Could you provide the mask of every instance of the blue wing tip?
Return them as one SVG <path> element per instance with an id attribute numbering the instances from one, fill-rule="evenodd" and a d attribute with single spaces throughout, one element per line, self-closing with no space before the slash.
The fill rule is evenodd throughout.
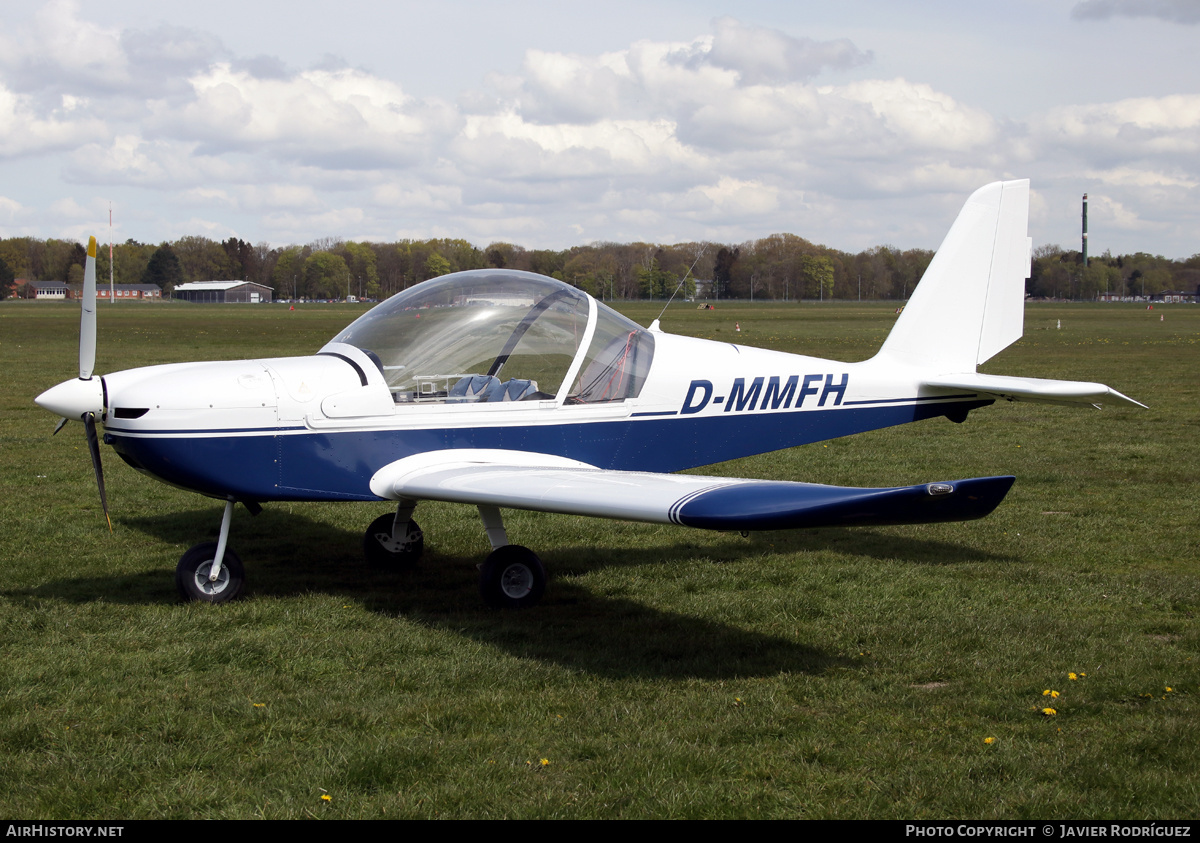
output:
<path id="1" fill-rule="evenodd" d="M 839 526 L 874 526 L 947 522 L 977 519 L 990 514 L 1002 501 L 1015 481 L 1014 476 L 999 476 L 890 488 L 863 488 L 769 481 L 733 485 L 700 493 L 678 507 L 676 521 L 686 526 L 722 530 L 768 530 Z"/>

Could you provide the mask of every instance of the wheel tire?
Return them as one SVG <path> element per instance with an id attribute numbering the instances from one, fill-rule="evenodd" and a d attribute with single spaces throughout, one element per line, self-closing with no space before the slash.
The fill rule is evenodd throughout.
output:
<path id="1" fill-rule="evenodd" d="M 480 580 L 480 592 L 485 603 L 494 608 L 522 609 L 532 607 L 540 601 L 544 593 L 547 581 L 546 571 L 538 556 L 528 549 L 517 545 L 507 545 L 496 550 L 489 555 L 482 566 Z"/>
<path id="2" fill-rule="evenodd" d="M 221 568 L 221 575 L 215 583 L 210 583 L 208 578 L 217 549 L 217 542 L 205 542 L 191 547 L 181 558 L 176 569 L 176 584 L 182 598 L 189 602 L 224 603 L 237 598 L 243 589 L 245 578 L 244 566 L 240 558 L 232 549 L 226 547 Z"/>
<path id="3" fill-rule="evenodd" d="M 363 543 L 364 557 L 370 566 L 395 570 L 411 568 L 423 554 L 424 545 L 423 534 L 417 522 L 409 519 L 407 526 L 408 543 L 400 549 L 389 549 L 386 543 L 390 543 L 395 514 L 387 514 L 375 519 L 364 534 Z"/>

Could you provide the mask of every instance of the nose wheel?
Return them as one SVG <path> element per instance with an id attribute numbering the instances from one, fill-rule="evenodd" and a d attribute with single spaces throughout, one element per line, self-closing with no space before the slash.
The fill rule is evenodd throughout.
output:
<path id="1" fill-rule="evenodd" d="M 176 584 L 182 598 L 188 602 L 222 603 L 235 599 L 241 593 L 245 580 L 244 566 L 239 556 L 226 546 L 235 502 L 230 498 L 225 505 L 218 541 L 201 543 L 192 547 L 181 558 L 176 569 Z M 260 509 L 257 504 L 248 504 L 253 513 Z"/>
<path id="2" fill-rule="evenodd" d="M 189 602 L 223 603 L 235 599 L 241 592 L 246 578 L 242 560 L 230 549 L 226 547 L 215 581 L 211 576 L 218 548 L 218 542 L 206 542 L 193 546 L 181 558 L 176 569 L 176 584 L 182 598 Z"/>

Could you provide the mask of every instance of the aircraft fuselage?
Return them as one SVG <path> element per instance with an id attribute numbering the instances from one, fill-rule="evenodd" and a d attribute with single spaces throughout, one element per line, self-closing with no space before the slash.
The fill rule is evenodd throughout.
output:
<path id="1" fill-rule="evenodd" d="M 379 369 L 358 349 L 334 343 L 315 356 L 228 362 L 176 364 L 117 372 L 105 377 L 109 404 L 104 439 L 130 464 L 166 482 L 212 496 L 254 500 L 380 500 L 369 488 L 370 478 L 385 465 L 413 454 L 450 449 L 501 449 L 564 456 L 602 469 L 670 472 L 943 415 L 959 416 L 992 400 L 971 393 L 930 394 L 900 368 L 867 362 L 850 364 L 656 332 L 653 364 L 639 396 L 609 403 L 573 404 L 552 398 L 493 403 L 396 403 Z"/>

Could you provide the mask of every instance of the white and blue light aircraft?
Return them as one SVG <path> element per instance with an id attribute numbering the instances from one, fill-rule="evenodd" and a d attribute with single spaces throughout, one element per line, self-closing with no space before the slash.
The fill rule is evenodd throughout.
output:
<path id="1" fill-rule="evenodd" d="M 854 488 L 673 474 L 697 466 L 939 416 L 961 423 L 970 411 L 1002 399 L 1099 406 L 1103 402 L 1144 406 L 1101 384 L 977 374 L 976 367 L 1022 336 L 1024 280 L 1030 273 L 1027 180 L 988 184 L 969 198 L 880 351 L 867 362 L 845 363 L 669 334 L 656 321 L 646 330 L 574 287 L 547 277 L 502 269 L 459 272 L 420 283 L 368 311 L 313 356 L 153 366 L 95 376 L 95 239 L 88 244 L 78 375 L 37 397 L 40 407 L 84 424 L 107 518 L 96 424 L 124 462 L 152 477 L 226 502 L 218 541 L 195 545 L 179 561 L 175 580 L 184 599 L 220 603 L 238 596 L 244 581 L 244 565 L 227 544 L 233 507 L 239 501 L 255 513 L 267 501 L 392 501 L 396 506 L 367 529 L 363 547 L 369 561 L 411 564 L 423 551 L 423 533 L 411 517 L 422 499 L 476 505 L 493 550 L 481 567 L 481 594 L 493 606 L 524 607 L 537 603 L 545 589 L 546 572 L 534 552 L 509 542 L 500 509 L 514 508 L 740 531 L 807 527 L 928 523 L 985 517 L 1001 502 L 1015 478 L 988 477 L 893 488 Z"/>

